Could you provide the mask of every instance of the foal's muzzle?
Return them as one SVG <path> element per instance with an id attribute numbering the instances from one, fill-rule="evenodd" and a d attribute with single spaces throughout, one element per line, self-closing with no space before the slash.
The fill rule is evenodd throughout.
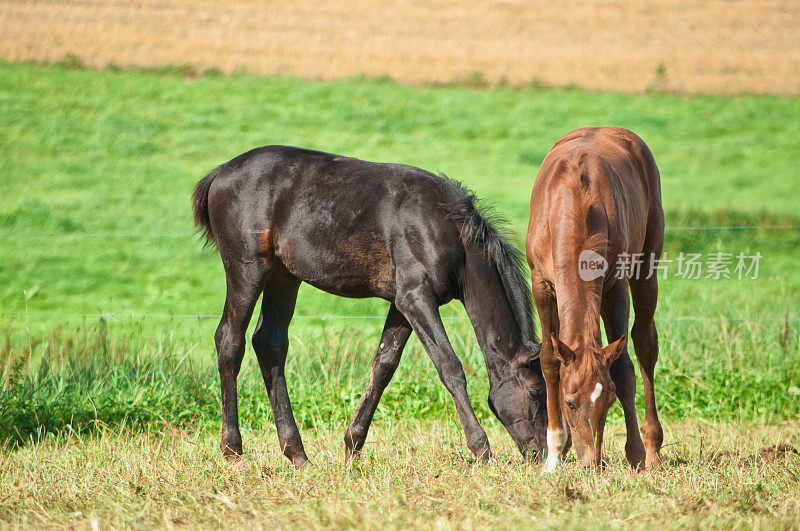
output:
<path id="1" fill-rule="evenodd" d="M 533 463 L 538 463 L 543 461 L 545 454 L 545 449 L 537 445 L 534 441 L 530 441 L 523 452 L 524 458 L 526 462 Z"/>

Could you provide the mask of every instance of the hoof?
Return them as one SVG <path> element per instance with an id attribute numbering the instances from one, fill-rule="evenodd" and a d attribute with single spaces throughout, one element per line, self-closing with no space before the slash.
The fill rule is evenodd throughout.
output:
<path id="1" fill-rule="evenodd" d="M 523 458 L 526 463 L 533 464 L 543 463 L 545 454 L 543 451 L 535 450 L 528 450 L 523 454 Z"/>
<path id="2" fill-rule="evenodd" d="M 243 453 L 240 445 L 238 448 L 233 448 L 229 445 L 221 444 L 221 450 L 223 455 L 227 462 L 232 463 L 238 462 L 242 458 Z"/>
<path id="3" fill-rule="evenodd" d="M 233 453 L 228 453 L 230 454 L 225 453 L 224 457 L 227 463 L 235 465 L 236 464 L 241 462 L 242 460 L 242 455 Z"/>
<path id="4" fill-rule="evenodd" d="M 661 461 L 660 456 L 657 452 L 652 454 L 648 454 L 646 460 L 646 468 L 649 470 L 656 469 L 661 467 Z"/>
<path id="5" fill-rule="evenodd" d="M 237 439 L 232 437 L 226 441 L 224 437 L 220 443 L 220 449 L 224 457 L 230 462 L 236 461 L 241 457 L 243 453 L 241 439 Z"/>
<path id="6" fill-rule="evenodd" d="M 626 457 L 632 469 L 639 471 L 645 471 L 645 461 L 644 456 L 638 456 L 636 457 Z"/>
<path id="7" fill-rule="evenodd" d="M 491 451 L 488 449 L 484 451 L 484 452 L 477 456 L 477 462 L 482 463 L 480 464 L 485 464 L 489 463 L 493 456 Z"/>
<path id="8" fill-rule="evenodd" d="M 348 448 L 346 448 L 345 453 L 345 463 L 350 464 L 355 463 L 359 458 L 361 454 L 361 450 L 351 450 Z"/>
<path id="9" fill-rule="evenodd" d="M 550 474 L 555 473 L 559 464 L 558 459 L 547 458 L 542 468 L 542 473 L 546 474 Z"/>
<path id="10" fill-rule="evenodd" d="M 645 447 L 640 443 L 630 446 L 626 445 L 625 451 L 626 455 L 626 458 L 634 470 L 641 471 L 645 469 Z"/>

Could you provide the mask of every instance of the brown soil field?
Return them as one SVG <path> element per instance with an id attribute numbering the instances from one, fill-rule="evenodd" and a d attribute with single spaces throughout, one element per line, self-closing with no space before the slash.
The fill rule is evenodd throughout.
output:
<path id="1" fill-rule="evenodd" d="M 550 1 L 538 0 L 387 0 L 383 2 L 316 0 L 280 2 L 189 0 L 140 0 L 34 1 L 0 0 L 0 59 L 54 62 L 72 53 L 91 67 L 139 65 L 190 65 L 199 69 L 216 67 L 225 72 L 278 73 L 318 79 L 333 79 L 357 75 L 386 76 L 405 83 L 476 81 L 543 84 L 638 92 L 650 89 L 684 92 L 797 94 L 800 90 L 800 3 L 796 0 L 646 0 L 635 1 L 581 0 Z"/>

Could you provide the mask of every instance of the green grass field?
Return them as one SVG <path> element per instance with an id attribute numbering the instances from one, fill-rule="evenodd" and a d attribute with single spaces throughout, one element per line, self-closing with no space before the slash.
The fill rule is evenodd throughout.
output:
<path id="1" fill-rule="evenodd" d="M 710 526 L 798 525 L 797 490 L 800 458 L 770 462 L 751 458 L 760 446 L 784 441 L 800 447 L 800 274 L 795 267 L 800 238 L 796 169 L 800 163 L 800 97 L 631 95 L 562 89 L 480 90 L 467 86 L 412 88 L 381 80 L 360 79 L 323 83 L 288 78 L 210 75 L 185 78 L 179 70 L 92 71 L 74 67 L 0 63 L 0 327 L 0 439 L 4 440 L 0 460 L 0 521 L 14 525 L 89 525 L 93 519 L 120 525 L 243 525 L 273 517 L 281 524 L 480 526 L 508 521 L 517 526 L 627 524 L 682 526 L 698 521 Z M 388 302 L 336 298 L 303 286 L 291 332 L 288 385 L 315 469 L 296 474 L 279 455 L 269 408 L 252 351 L 247 354 L 239 386 L 247 456 L 240 468 L 231 471 L 212 450 L 220 421 L 212 334 L 224 299 L 224 278 L 217 254 L 192 236 L 189 196 L 195 182 L 211 168 L 250 148 L 267 144 L 291 144 L 373 160 L 409 163 L 462 180 L 506 216 L 521 246 L 533 180 L 546 151 L 561 134 L 585 125 L 618 125 L 636 131 L 650 146 L 660 167 L 667 222 L 667 259 L 686 253 L 762 254 L 758 279 L 680 279 L 673 276 L 662 282 L 657 320 L 662 340 L 656 387 L 667 428 L 664 471 L 640 477 L 627 471 L 621 459 L 624 440 L 619 407 L 612 409 L 609 471 L 599 476 L 576 471 L 569 463 L 557 479 L 543 479 L 536 468 L 524 466 L 486 406 L 487 381 L 480 353 L 459 305 L 443 308 L 451 339 L 467 370 L 470 396 L 500 458 L 487 469 L 471 466 L 451 402 L 419 344 L 412 341 L 377 413 L 364 463 L 354 470 L 343 468 L 341 434 L 364 386 Z M 753 230 L 674 230 L 681 227 L 733 227 Z M 603 499 L 630 504 L 617 515 Z M 58 482 L 49 480 L 50 470 L 60 470 Z M 360 503 L 376 514 L 370 521 Z"/>

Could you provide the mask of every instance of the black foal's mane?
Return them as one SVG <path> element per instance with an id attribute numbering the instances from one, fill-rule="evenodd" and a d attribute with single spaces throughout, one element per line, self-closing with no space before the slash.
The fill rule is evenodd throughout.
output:
<path id="1" fill-rule="evenodd" d="M 508 242 L 508 221 L 496 213 L 492 206 L 479 199 L 476 195 L 459 181 L 440 174 L 437 182 L 446 199 L 444 206 L 448 210 L 447 218 L 461 223 L 460 236 L 465 244 L 482 244 L 487 259 L 496 267 L 522 336 L 526 348 L 538 352 L 538 340 L 533 326 L 530 290 L 523 274 L 525 261 L 521 252 L 514 246 Z"/>

